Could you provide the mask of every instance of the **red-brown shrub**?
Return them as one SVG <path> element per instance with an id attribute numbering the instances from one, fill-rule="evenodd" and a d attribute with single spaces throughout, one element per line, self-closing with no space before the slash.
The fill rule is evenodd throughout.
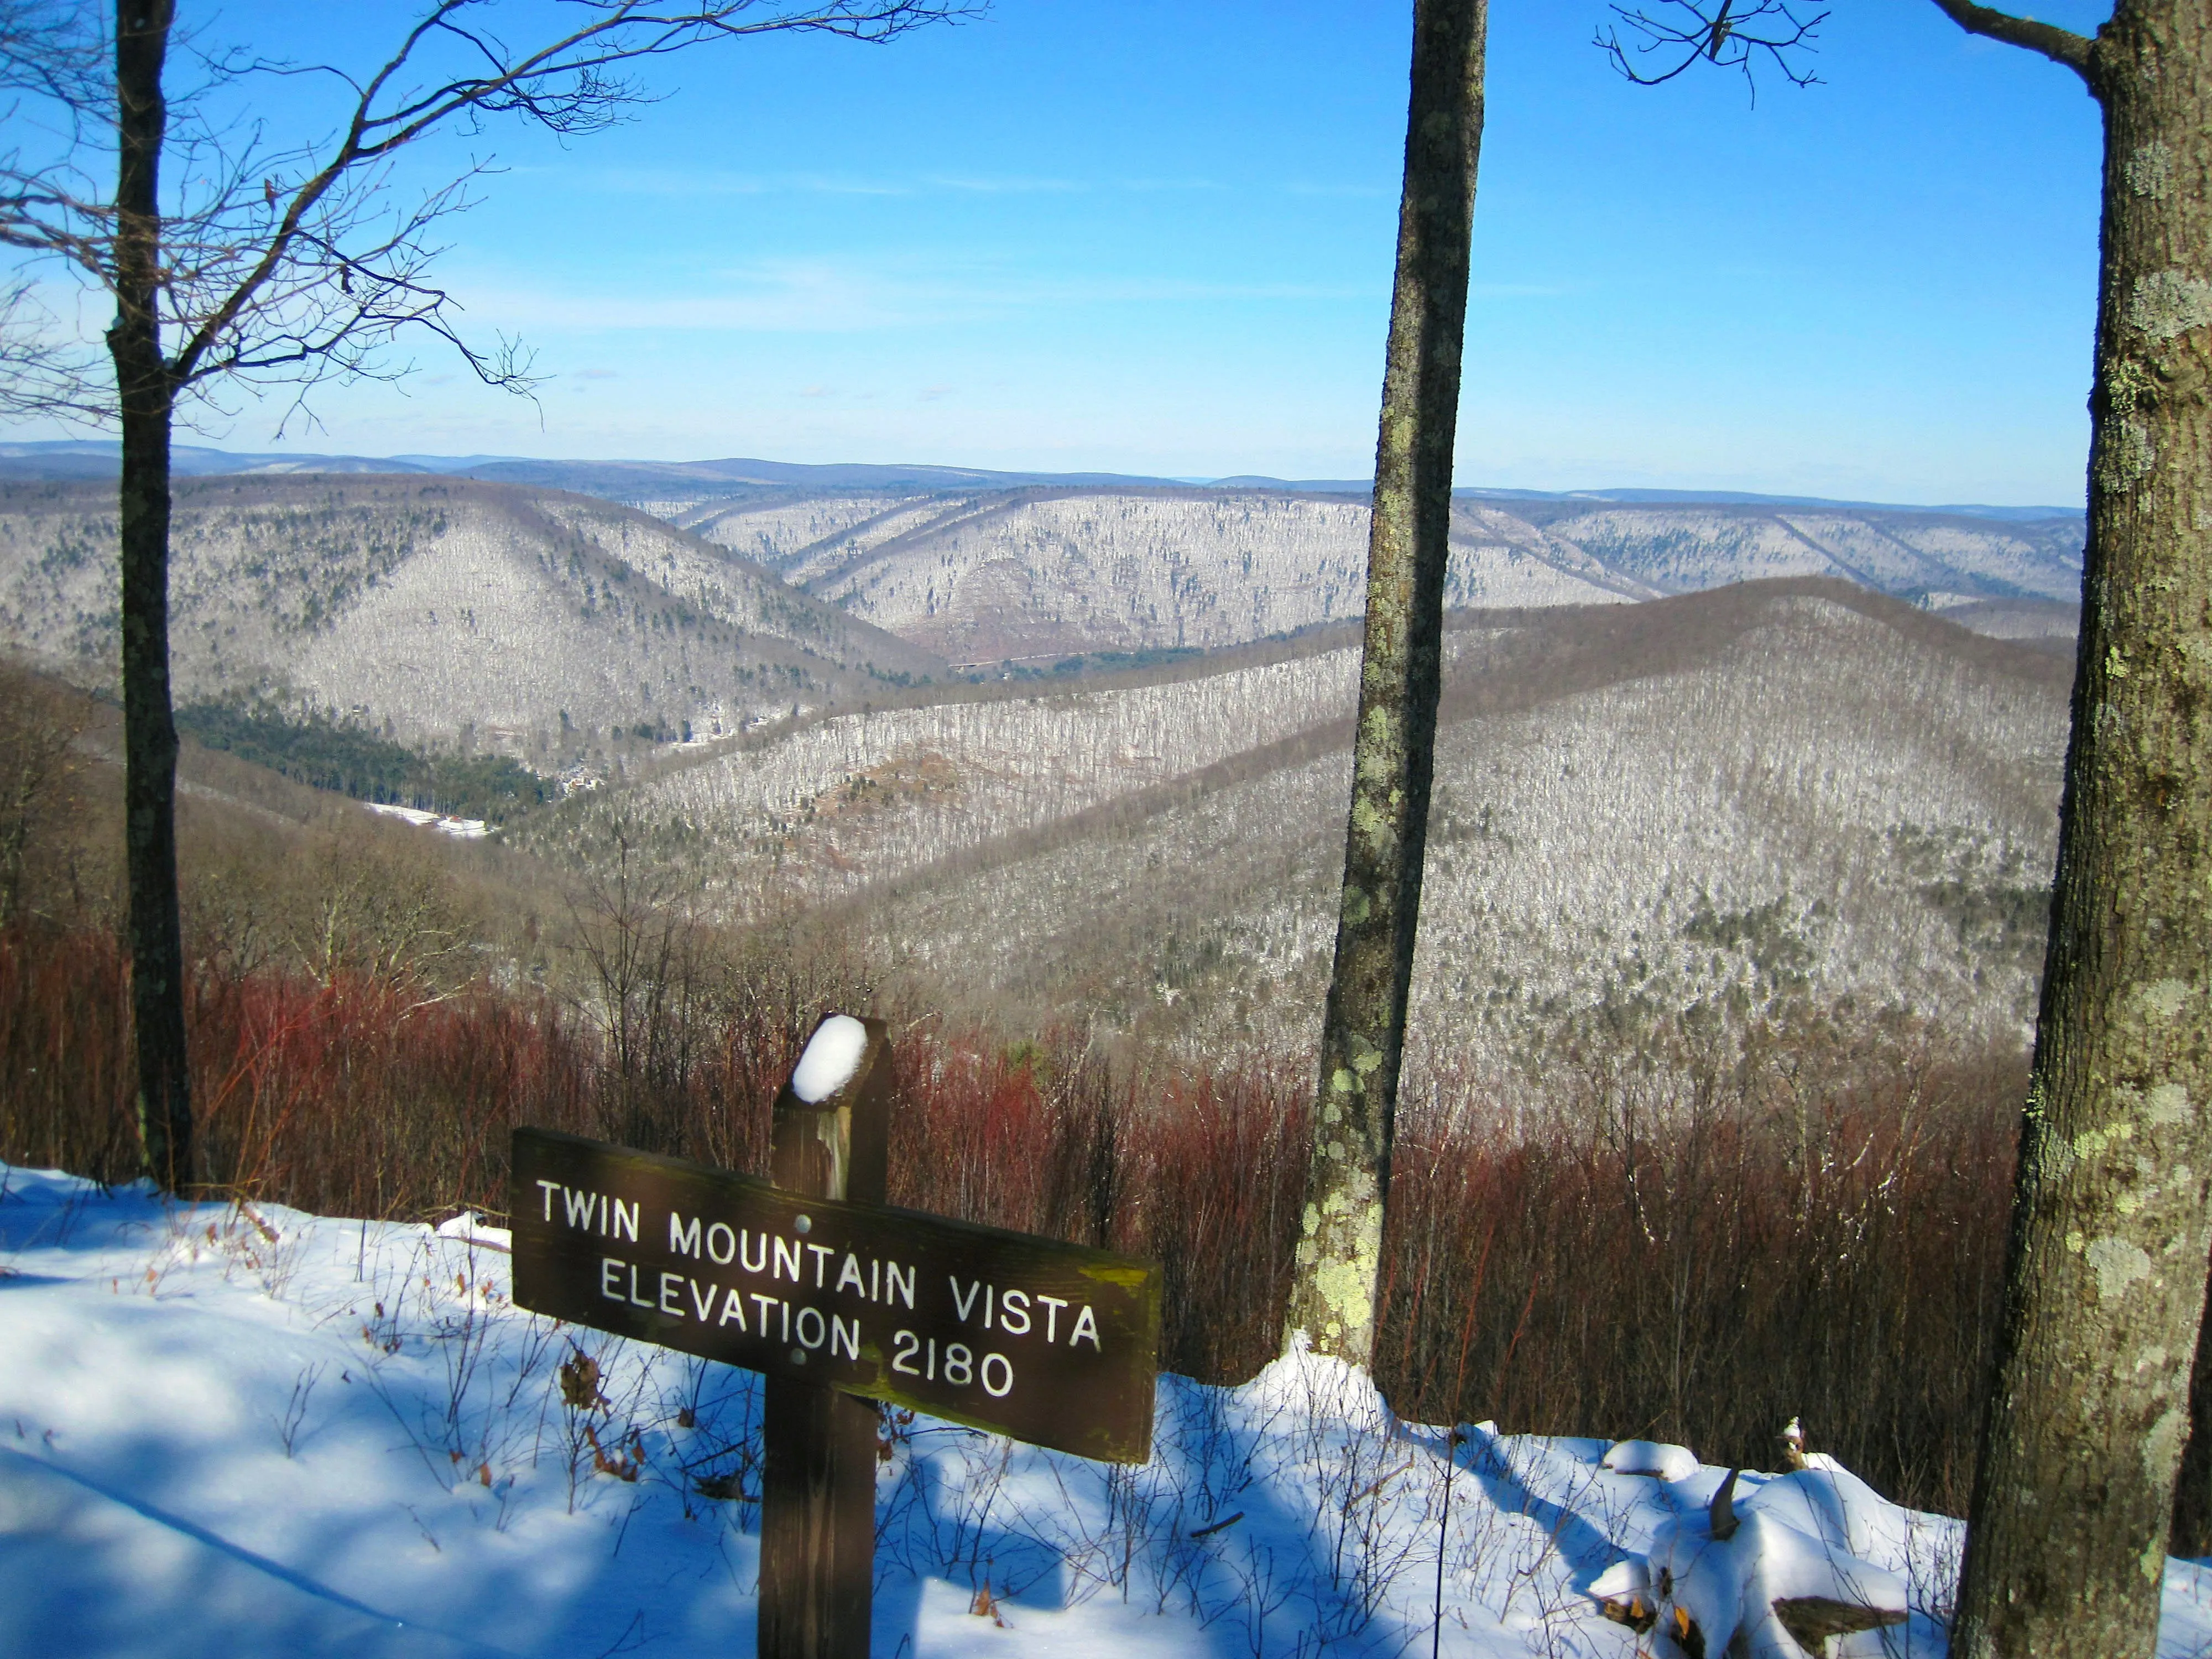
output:
<path id="1" fill-rule="evenodd" d="M 2002 1262 L 2020 1063 L 1807 1028 L 1729 1067 L 1619 1055 L 1583 1066 L 1545 1100 L 1449 1078 L 1408 1097 L 1395 1149 L 1376 1376 L 1401 1413 L 1428 1421 L 1493 1418 L 1510 1430 L 1681 1439 L 1710 1460 L 1771 1465 L 1781 1424 L 1801 1414 L 1810 1437 L 1904 1500 L 1961 1511 Z M 769 1101 L 832 988 L 769 968 L 735 968 L 682 1001 L 683 1020 L 617 1060 L 600 1028 L 547 994 L 471 985 L 434 999 L 404 985 L 341 978 L 325 985 L 272 973 L 202 976 L 191 989 L 191 1036 L 205 1166 L 216 1186 L 326 1213 L 409 1218 L 503 1204 L 508 1130 L 529 1121 L 758 1171 L 764 1168 Z M 898 1028 L 893 1202 L 1154 1256 L 1165 1272 L 1164 1366 L 1210 1382 L 1241 1381 L 1275 1353 L 1304 1187 L 1309 1081 L 1301 1071 L 1173 1069 L 1118 1077 L 1064 1033 L 1014 1047 L 926 1023 Z M 0 930 L 0 1158 L 117 1181 L 133 1172 L 125 968 L 112 936 L 24 925 Z"/>

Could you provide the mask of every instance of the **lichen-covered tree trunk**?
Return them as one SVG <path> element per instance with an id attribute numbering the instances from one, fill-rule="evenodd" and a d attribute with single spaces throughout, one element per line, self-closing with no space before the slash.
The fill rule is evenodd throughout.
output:
<path id="1" fill-rule="evenodd" d="M 121 661 L 125 707 L 125 846 L 139 1130 L 146 1172 L 170 1191 L 191 1180 L 191 1119 L 187 1072 L 173 798 L 178 742 L 173 714 L 167 621 L 171 427 L 174 386 L 160 337 L 160 246 L 158 168 L 167 120 L 161 80 L 173 9 L 170 0 L 118 0 L 117 36 L 118 169 L 113 277 L 118 313 L 106 337 L 117 374 L 122 430 L 120 493 Z"/>
<path id="2" fill-rule="evenodd" d="M 2024 1116 L 1998 1360 L 1979 1455 L 1954 1654 L 2096 1659 L 2153 1653 L 2175 1473 L 2189 1419 L 2188 1386 L 2206 1285 L 2212 1168 L 2212 87 L 2207 81 L 2208 0 L 2122 0 L 2080 64 L 2104 112 L 2106 139 L 2087 569 L 2057 886 L 2030 1093 Z"/>
<path id="3" fill-rule="evenodd" d="M 1365 1366 L 1371 1361 L 1384 1202 L 1422 878 L 1440 672 L 1442 617 L 1473 212 L 1482 122 L 1486 0 L 1417 0 L 1401 214 L 1378 445 L 1365 611 L 1364 659 L 1334 968 L 1328 994 L 1308 1189 L 1286 1321 L 1286 1337 L 1303 1330 L 1316 1350 Z"/>

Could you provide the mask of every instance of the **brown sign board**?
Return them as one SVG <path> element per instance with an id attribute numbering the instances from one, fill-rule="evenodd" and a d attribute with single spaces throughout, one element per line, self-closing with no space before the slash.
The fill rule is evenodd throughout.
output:
<path id="1" fill-rule="evenodd" d="M 1149 1457 L 1160 1310 L 1158 1267 L 1134 1258 L 885 1206 L 809 1197 L 726 1171 L 548 1130 L 514 1132 L 511 1197 L 514 1302 L 541 1314 L 795 1381 L 814 1382 L 1103 1462 L 1143 1462 Z"/>

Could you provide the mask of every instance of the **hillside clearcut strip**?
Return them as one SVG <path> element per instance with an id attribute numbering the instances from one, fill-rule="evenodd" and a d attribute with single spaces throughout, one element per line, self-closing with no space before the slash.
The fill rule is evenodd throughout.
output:
<path id="1" fill-rule="evenodd" d="M 749 1177 L 548 1130 L 515 1132 L 511 1196 L 515 1303 L 539 1313 L 775 1376 L 815 1382 L 1049 1448 L 1103 1461 L 1140 1463 L 1149 1457 L 1161 1300 L 1158 1267 L 1135 1258 L 887 1206 L 805 1197 Z"/>

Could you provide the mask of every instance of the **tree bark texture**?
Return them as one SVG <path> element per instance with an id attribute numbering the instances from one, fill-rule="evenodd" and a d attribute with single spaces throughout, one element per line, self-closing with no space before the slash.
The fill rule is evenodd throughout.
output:
<path id="1" fill-rule="evenodd" d="M 118 0 L 116 37 L 119 164 L 113 276 L 118 313 L 107 336 L 119 393 L 122 438 L 119 504 L 121 663 L 125 707 L 125 846 L 139 1132 L 147 1173 L 172 1191 L 192 1179 L 192 1124 L 187 1072 L 173 795 L 178 743 L 173 714 L 167 623 L 171 425 L 175 389 L 159 332 L 161 227 L 157 175 L 167 124 L 161 76 L 173 13 L 171 0 Z"/>
<path id="2" fill-rule="evenodd" d="M 1472 224 L 1483 114 L 1486 0 L 1417 0 L 1401 213 L 1379 435 L 1364 623 L 1364 647 L 1338 936 L 1326 1010 L 1308 1187 L 1285 1333 L 1304 1332 L 1315 1349 L 1366 1367 L 1373 1349 L 1385 1194 L 1421 889 L 1439 685 L 1443 607 Z"/>
<path id="3" fill-rule="evenodd" d="M 2212 1176 L 2212 980 L 2206 943 L 2212 928 L 2212 94 L 2204 73 L 2212 0 L 2123 0 L 2087 52 L 2087 78 L 2105 113 L 2106 161 L 2084 602 L 2053 915 L 2010 1231 L 2006 1306 L 1979 1454 L 1954 1654 L 2100 1659 L 2153 1653 L 2172 1492 L 2189 1419 L 2189 1384 L 2206 1286 Z"/>

